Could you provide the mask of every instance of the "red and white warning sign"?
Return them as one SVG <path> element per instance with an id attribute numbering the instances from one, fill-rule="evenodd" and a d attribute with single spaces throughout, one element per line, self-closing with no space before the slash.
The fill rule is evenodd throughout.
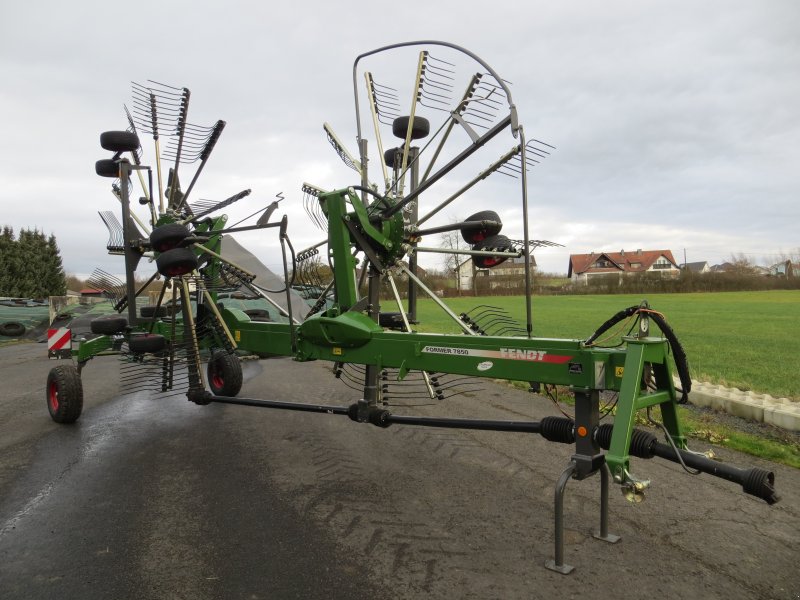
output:
<path id="1" fill-rule="evenodd" d="M 71 355 L 71 329 L 64 327 L 56 329 L 48 329 L 47 335 L 48 341 L 48 357 L 53 358 L 69 358 Z"/>

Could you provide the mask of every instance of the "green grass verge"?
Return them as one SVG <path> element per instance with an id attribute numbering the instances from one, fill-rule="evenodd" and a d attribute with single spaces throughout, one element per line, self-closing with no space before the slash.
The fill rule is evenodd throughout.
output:
<path id="1" fill-rule="evenodd" d="M 714 413 L 704 413 L 700 414 L 680 406 L 678 412 L 685 434 L 690 437 L 708 442 L 761 458 L 800 469 L 800 442 L 790 434 L 786 434 L 777 439 L 743 431 L 716 421 Z"/>
<path id="2" fill-rule="evenodd" d="M 646 297 L 652 308 L 664 314 L 687 352 L 693 379 L 784 397 L 800 399 L 800 379 L 797 375 L 797 358 L 800 354 L 800 290 L 774 291 L 674 294 L 651 294 Z M 533 299 L 534 336 L 585 339 L 605 321 L 621 309 L 641 302 L 644 296 L 622 295 L 590 295 L 586 296 L 538 296 Z M 525 322 L 524 297 L 510 297 L 458 298 L 448 299 L 447 303 L 456 313 L 465 312 L 481 304 L 497 306 L 506 310 L 521 323 Z M 420 299 L 418 307 L 419 330 L 457 333 L 460 329 L 429 299 Z M 385 309 L 391 310 L 389 302 Z"/>

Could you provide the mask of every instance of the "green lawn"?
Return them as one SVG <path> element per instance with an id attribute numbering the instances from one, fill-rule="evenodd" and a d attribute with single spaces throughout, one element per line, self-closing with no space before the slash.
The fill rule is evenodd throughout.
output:
<path id="1" fill-rule="evenodd" d="M 780 397 L 800 398 L 800 291 L 777 291 L 676 294 L 651 294 L 646 297 L 653 309 L 663 313 L 686 350 L 693 378 Z M 638 304 L 645 297 L 628 295 L 594 295 L 590 296 L 538 296 L 533 299 L 534 336 L 586 339 L 604 322 L 621 309 Z M 465 312 L 481 303 L 504 308 L 523 324 L 525 320 L 524 297 L 449 298 L 447 303 L 456 313 Z M 419 330 L 453 333 L 461 331 L 430 299 L 420 300 L 418 310 Z M 391 303 L 385 302 L 385 310 L 392 310 Z"/>

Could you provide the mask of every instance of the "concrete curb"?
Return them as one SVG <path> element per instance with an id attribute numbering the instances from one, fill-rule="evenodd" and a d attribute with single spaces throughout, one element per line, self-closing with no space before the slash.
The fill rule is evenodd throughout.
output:
<path id="1" fill-rule="evenodd" d="M 776 398 L 767 394 L 760 394 L 750 391 L 744 392 L 737 389 L 692 380 L 692 390 L 689 395 L 689 401 L 693 404 L 727 412 L 736 416 L 753 421 L 762 422 L 793 431 L 800 431 L 800 401 L 793 401 L 787 398 Z M 676 386 L 681 385 L 676 380 Z"/>

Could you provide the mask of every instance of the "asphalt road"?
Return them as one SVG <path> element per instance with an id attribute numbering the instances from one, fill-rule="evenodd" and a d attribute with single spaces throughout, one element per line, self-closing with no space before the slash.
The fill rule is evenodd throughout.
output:
<path id="1" fill-rule="evenodd" d="M 81 420 L 69 427 L 51 422 L 43 400 L 46 376 L 50 366 L 41 343 L 0 348 L 0 598 L 193 598 L 577 598 L 662 597 L 800 599 L 800 472 L 720 449 L 723 459 L 743 466 L 753 464 L 775 470 L 782 502 L 773 507 L 742 493 L 740 487 L 705 475 L 692 478 L 671 462 L 634 460 L 633 474 L 653 480 L 646 502 L 632 506 L 612 487 L 609 529 L 623 538 L 613 546 L 590 537 L 599 520 L 599 479 L 568 482 L 566 501 L 566 560 L 577 569 L 567 577 L 545 570 L 542 565 L 553 553 L 553 488 L 570 455 L 570 447 L 546 442 L 539 435 L 358 425 L 344 417 L 218 405 L 198 407 L 179 396 L 160 398 L 141 393 L 121 395 L 118 360 L 97 358 L 84 370 L 85 406 Z M 335 381 L 324 363 L 299 364 L 285 358 L 246 363 L 243 396 L 347 405 L 357 394 Z M 431 406 L 391 409 L 399 413 L 535 420 L 556 412 L 546 400 L 489 383 L 483 392 Z"/>

